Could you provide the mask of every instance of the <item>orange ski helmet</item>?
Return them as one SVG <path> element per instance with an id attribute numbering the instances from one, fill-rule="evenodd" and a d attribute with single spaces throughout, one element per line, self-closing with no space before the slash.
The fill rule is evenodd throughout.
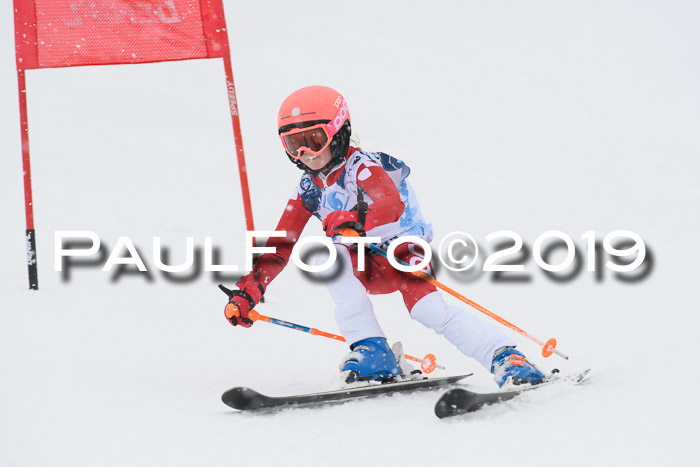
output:
<path id="1" fill-rule="evenodd" d="M 300 168 L 314 175 L 332 167 L 344 159 L 348 151 L 351 131 L 350 117 L 347 102 L 340 93 L 331 88 L 323 86 L 310 86 L 295 91 L 285 99 L 280 108 L 278 115 L 278 133 L 289 159 Z M 301 151 L 314 152 L 320 152 L 330 145 L 332 157 L 330 162 L 320 170 L 312 171 L 300 161 Z M 314 127 L 315 132 L 307 137 L 303 135 L 303 128 Z"/>

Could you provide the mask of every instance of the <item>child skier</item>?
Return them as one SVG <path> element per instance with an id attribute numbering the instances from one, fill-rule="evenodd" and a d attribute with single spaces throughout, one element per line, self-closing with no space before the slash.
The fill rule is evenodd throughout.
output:
<path id="1" fill-rule="evenodd" d="M 414 191 L 407 181 L 410 169 L 401 161 L 382 153 L 369 153 L 350 145 L 351 123 L 347 102 L 340 93 L 328 87 L 310 86 L 294 92 L 282 103 L 278 116 L 278 131 L 289 160 L 305 172 L 285 208 L 276 230 L 288 232 L 285 238 L 269 238 L 267 246 L 276 248 L 276 253 L 264 253 L 256 261 L 251 272 L 238 281 L 226 309 L 226 318 L 235 326 L 251 327 L 248 312 L 259 303 L 268 285 L 287 264 L 293 247 L 312 214 L 320 219 L 326 236 L 334 238 L 339 270 L 333 276 L 321 275 L 336 305 L 335 316 L 339 330 L 350 345 L 350 350 L 341 367 L 341 380 L 350 383 L 357 380 L 385 380 L 401 373 L 396 357 L 388 345 L 387 340 L 375 317 L 368 294 L 383 294 L 399 291 L 412 318 L 441 334 L 467 356 L 475 359 L 493 374 L 498 385 L 542 382 L 544 376 L 515 347 L 515 343 L 492 325 L 483 322 L 461 309 L 446 303 L 433 285 L 411 274 L 397 270 L 381 255 L 366 254 L 364 271 L 357 271 L 358 250 L 340 241 L 340 230 L 349 227 L 362 234 L 381 238 L 383 249 L 395 238 L 410 235 L 432 241 L 432 226 L 423 219 Z M 395 250 L 395 256 L 404 263 L 413 264 L 424 259 L 424 252 L 418 244 L 404 243 Z M 318 264 L 324 263 L 327 255 L 319 254 Z M 429 265 L 423 271 L 432 276 L 432 269 Z"/>

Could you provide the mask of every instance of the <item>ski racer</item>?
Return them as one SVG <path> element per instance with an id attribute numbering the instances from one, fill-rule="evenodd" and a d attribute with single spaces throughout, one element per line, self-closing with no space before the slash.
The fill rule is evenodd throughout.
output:
<path id="1" fill-rule="evenodd" d="M 499 387 L 515 384 L 538 384 L 545 376 L 515 348 L 515 343 L 491 324 L 483 322 L 461 308 L 448 304 L 434 286 L 410 273 L 397 270 L 381 255 L 366 253 L 364 271 L 358 271 L 356 246 L 341 242 L 340 230 L 349 227 L 362 234 L 381 238 L 380 248 L 385 249 L 394 238 L 411 235 L 430 242 L 433 234 L 432 227 L 423 217 L 414 191 L 407 179 L 411 170 L 404 162 L 381 152 L 367 152 L 351 145 L 351 121 L 347 102 L 339 92 L 325 86 L 310 86 L 295 91 L 284 100 L 278 114 L 278 133 L 289 160 L 303 171 L 275 230 L 286 231 L 286 238 L 269 238 L 267 246 L 276 248 L 275 253 L 263 253 L 255 262 L 252 271 L 237 282 L 226 308 L 226 317 L 233 326 L 250 327 L 253 322 L 247 315 L 260 301 L 270 283 L 287 264 L 293 247 L 309 219 L 314 216 L 320 219 L 326 236 L 333 238 L 339 270 L 331 274 L 320 274 L 335 304 L 335 318 L 340 332 L 350 345 L 350 352 L 342 362 L 340 378 L 348 384 L 358 380 L 388 380 L 402 372 L 375 315 L 368 294 L 385 294 L 399 291 L 411 318 L 442 335 L 465 355 L 474 359 L 493 374 Z M 424 259 L 424 252 L 419 244 L 404 243 L 395 250 L 395 256 L 405 263 L 414 264 Z M 322 265 L 329 254 L 323 250 L 316 261 Z M 428 265 L 422 272 L 433 276 L 432 266 Z"/>

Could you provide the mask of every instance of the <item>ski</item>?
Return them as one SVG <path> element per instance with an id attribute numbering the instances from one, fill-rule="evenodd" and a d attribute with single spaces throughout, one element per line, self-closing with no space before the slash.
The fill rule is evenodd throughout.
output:
<path id="1" fill-rule="evenodd" d="M 568 376 L 551 377 L 546 381 L 536 385 L 523 387 L 522 389 L 517 389 L 500 392 L 486 393 L 479 393 L 473 392 L 459 388 L 451 389 L 444 393 L 435 405 L 435 413 L 438 418 L 444 418 L 476 411 L 487 405 L 498 403 L 512 399 L 522 393 L 540 388 L 561 381 L 571 381 L 577 384 L 583 381 L 589 373 L 590 369 L 583 371 L 583 372 Z"/>
<path id="2" fill-rule="evenodd" d="M 222 398 L 223 403 L 232 408 L 243 411 L 252 411 L 268 409 L 277 409 L 301 406 L 307 406 L 346 401 L 354 399 L 373 397 L 391 393 L 440 388 L 457 382 L 471 375 L 471 374 L 438 378 L 426 378 L 406 381 L 385 383 L 362 387 L 345 389 L 333 391 L 278 397 L 267 396 L 247 387 L 235 387 L 223 393 Z"/>

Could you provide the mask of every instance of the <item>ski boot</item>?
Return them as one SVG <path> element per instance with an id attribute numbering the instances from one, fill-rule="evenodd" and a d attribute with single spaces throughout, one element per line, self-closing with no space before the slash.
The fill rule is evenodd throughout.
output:
<path id="1" fill-rule="evenodd" d="M 341 364 L 340 380 L 346 384 L 351 384 L 357 382 L 379 381 L 384 382 L 394 379 L 401 374 L 401 369 L 397 363 L 396 357 L 389 347 L 386 338 L 380 337 L 374 337 L 361 340 L 350 345 L 351 351 L 345 358 Z"/>
<path id="2" fill-rule="evenodd" d="M 526 384 L 535 385 L 541 383 L 545 378 L 544 374 L 528 361 L 524 355 L 513 347 L 502 347 L 495 352 L 492 364 L 491 371 L 494 375 L 494 379 L 501 388 Z"/>

